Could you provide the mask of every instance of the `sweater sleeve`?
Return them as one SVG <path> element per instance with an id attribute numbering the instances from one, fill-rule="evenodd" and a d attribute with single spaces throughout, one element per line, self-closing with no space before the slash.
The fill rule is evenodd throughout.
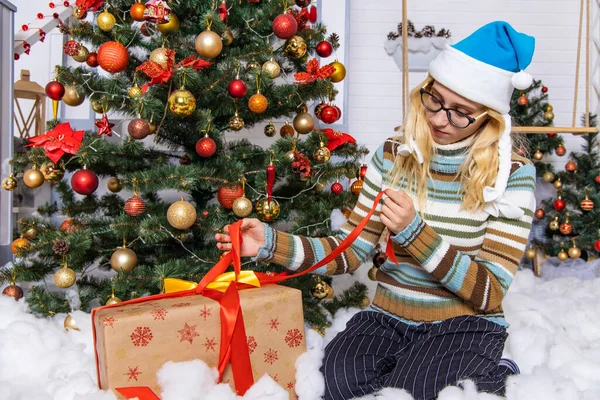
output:
<path id="1" fill-rule="evenodd" d="M 276 230 L 265 223 L 265 245 L 260 248 L 255 260 L 270 262 L 283 266 L 290 271 L 299 272 L 309 268 L 331 253 L 350 232 L 356 227 L 372 208 L 374 199 L 382 189 L 383 178 L 393 163 L 393 149 L 398 143 L 389 138 L 384 144 L 379 147 L 373 156 L 369 164 L 360 195 L 347 221 L 341 227 L 338 235 L 321 238 L 314 238 L 291 234 Z M 352 272 L 365 262 L 378 241 L 385 227 L 379 218 L 383 202 L 381 200 L 374 213 L 363 230 L 351 246 L 329 263 L 313 272 L 324 275 L 332 275 Z"/>
<path id="2" fill-rule="evenodd" d="M 478 309 L 488 312 L 498 307 L 511 284 L 526 246 L 535 206 L 535 168 L 529 163 L 517 168 L 510 176 L 506 190 L 506 197 L 524 211 L 525 215 L 518 219 L 489 216 L 482 246 L 474 257 L 464 254 L 446 241 L 417 214 L 409 226 L 394 236 L 393 240 L 400 245 L 428 272 L 448 289 Z"/>

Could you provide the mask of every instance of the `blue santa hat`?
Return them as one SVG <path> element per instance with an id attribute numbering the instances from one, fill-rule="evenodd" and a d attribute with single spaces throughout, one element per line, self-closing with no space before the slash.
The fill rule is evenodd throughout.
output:
<path id="1" fill-rule="evenodd" d="M 503 114 L 507 114 L 510 109 L 510 102 L 514 88 L 523 90 L 529 87 L 532 82 L 531 76 L 523 70 L 531 63 L 535 46 L 535 38 L 516 31 L 509 23 L 502 21 L 497 21 L 485 25 L 466 38 L 454 45 L 447 45 L 437 58 L 430 63 L 429 70 L 430 75 L 438 82 L 466 98 L 489 107 Z"/>

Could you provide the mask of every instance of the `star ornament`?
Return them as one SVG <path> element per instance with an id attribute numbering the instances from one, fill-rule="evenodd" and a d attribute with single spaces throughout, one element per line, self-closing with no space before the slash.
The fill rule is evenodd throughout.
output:
<path id="1" fill-rule="evenodd" d="M 72 154 L 76 154 L 81 145 L 84 134 L 84 130 L 74 131 L 71 127 L 69 122 L 59 124 L 53 129 L 41 135 L 30 138 L 27 146 L 40 147 L 44 148 L 48 158 L 56 164 L 65 153 Z"/>
<path id="2" fill-rule="evenodd" d="M 108 136 L 112 136 L 112 128 L 115 124 L 114 123 L 110 123 L 107 117 L 106 113 L 104 113 L 100 121 L 95 122 L 96 127 L 98 128 L 98 136 L 101 136 L 105 134 Z"/>

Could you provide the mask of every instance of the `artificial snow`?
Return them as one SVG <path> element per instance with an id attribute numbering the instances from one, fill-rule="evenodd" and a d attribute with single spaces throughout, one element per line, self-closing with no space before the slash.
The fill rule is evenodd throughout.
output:
<path id="1" fill-rule="evenodd" d="M 597 301 L 600 278 L 561 276 L 549 266 L 547 278 L 535 278 L 530 270 L 519 271 L 503 303 L 510 327 L 504 355 L 515 360 L 521 369 L 521 375 L 509 378 L 506 398 L 518 400 L 600 400 L 600 308 Z M 0 296 L 0 400 L 115 400 L 114 393 L 97 389 L 90 315 L 80 311 L 71 313 L 81 331 L 65 331 L 63 327 L 64 313 L 50 318 L 38 318 L 28 313 L 26 302 Z M 227 384 L 216 384 L 217 372 L 198 359 L 186 362 L 165 364 L 158 374 L 158 381 L 163 389 L 162 400 L 259 400 L 287 400 L 287 392 L 268 376 L 258 377 L 254 386 L 242 397 L 235 395 Z M 324 392 L 323 377 L 319 371 L 322 361 L 324 347 L 359 309 L 345 309 L 338 312 L 323 336 L 312 330 L 307 330 L 307 352 L 296 361 L 297 393 L 302 400 L 319 399 Z M 446 387 L 438 396 L 439 400 L 488 400 L 500 398 L 489 394 L 477 393 L 472 383 L 466 380 L 461 387 Z M 380 392 L 361 398 L 365 400 L 408 400 L 412 397 L 405 391 L 387 387 Z M 352 276 L 334 278 L 334 290 L 341 290 L 357 279 L 363 279 L 368 267 L 364 266 Z"/>

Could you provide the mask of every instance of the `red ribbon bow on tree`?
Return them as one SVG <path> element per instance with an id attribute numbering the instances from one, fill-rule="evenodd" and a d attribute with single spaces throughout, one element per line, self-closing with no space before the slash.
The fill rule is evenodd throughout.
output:
<path id="1" fill-rule="evenodd" d="M 308 62 L 306 69 L 306 72 L 301 72 L 293 74 L 296 80 L 296 84 L 306 84 L 310 83 L 319 79 L 325 79 L 332 75 L 335 70 L 335 66 L 327 65 L 320 67 L 317 59 L 313 59 Z"/>
<path id="2" fill-rule="evenodd" d="M 83 130 L 77 131 L 73 131 L 70 125 L 70 123 L 66 122 L 57 125 L 54 129 L 47 132 L 46 134 L 37 136 L 30 138 L 27 146 L 42 147 L 45 149 L 47 157 L 56 164 L 65 153 L 76 154 L 82 143 L 84 132 Z"/>
<path id="3" fill-rule="evenodd" d="M 165 69 L 159 64 L 153 61 L 146 61 L 136 68 L 136 71 L 141 71 L 151 78 L 150 82 L 144 84 L 141 88 L 145 94 L 151 85 L 168 82 L 172 77 L 174 68 L 185 67 L 183 68 L 191 67 L 198 71 L 202 69 L 207 68 L 213 64 L 194 55 L 188 57 L 176 64 L 175 63 L 175 51 L 171 49 L 166 49 L 167 63 L 167 68 Z"/>
<path id="4" fill-rule="evenodd" d="M 310 14 L 307 8 L 303 8 L 300 10 L 292 10 L 292 14 L 297 23 L 298 27 L 297 30 L 299 31 L 305 28 L 310 19 Z"/>
<path id="5" fill-rule="evenodd" d="M 327 136 L 327 142 L 328 142 L 326 147 L 331 151 L 340 146 L 346 143 L 356 144 L 356 140 L 350 135 L 339 131 L 336 131 L 330 128 L 326 128 L 321 131 L 323 133 Z"/>
<path id="6" fill-rule="evenodd" d="M 226 24 L 229 16 L 229 13 L 225 1 L 224 1 L 219 5 L 217 10 L 220 18 Z"/>
<path id="7" fill-rule="evenodd" d="M 80 10 L 84 10 L 86 11 L 90 10 L 93 11 L 97 11 L 103 4 L 104 0 L 76 0 L 76 5 Z"/>

